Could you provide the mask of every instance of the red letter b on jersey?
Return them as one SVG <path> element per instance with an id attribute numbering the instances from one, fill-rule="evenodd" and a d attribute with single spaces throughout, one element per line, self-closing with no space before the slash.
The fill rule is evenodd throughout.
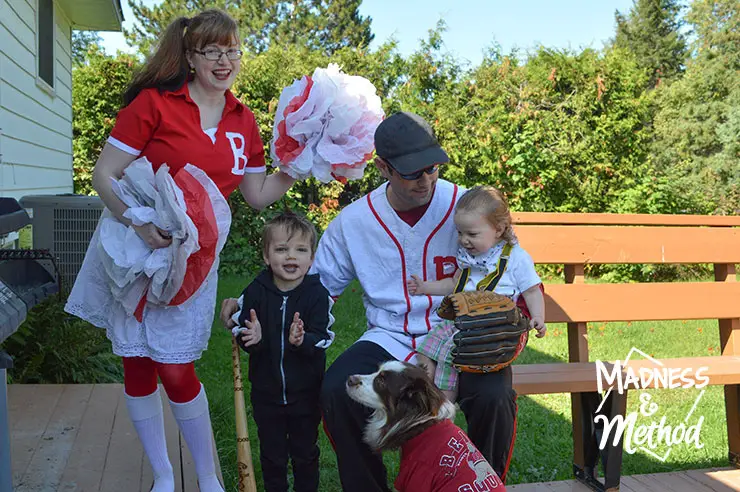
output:
<path id="1" fill-rule="evenodd" d="M 435 256 L 433 260 L 436 268 L 436 279 L 441 280 L 445 278 L 449 278 L 453 277 L 455 272 L 457 269 L 456 257 L 452 256 Z"/>

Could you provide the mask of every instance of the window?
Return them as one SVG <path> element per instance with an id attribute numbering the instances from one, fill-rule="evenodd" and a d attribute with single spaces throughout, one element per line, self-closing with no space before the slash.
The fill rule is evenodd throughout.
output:
<path id="1" fill-rule="evenodd" d="M 37 60 L 38 64 L 37 68 L 38 77 L 52 88 L 54 87 L 54 41 L 55 37 L 54 20 L 54 0 L 38 0 L 38 8 L 37 15 L 38 21 L 37 30 L 38 41 Z"/>

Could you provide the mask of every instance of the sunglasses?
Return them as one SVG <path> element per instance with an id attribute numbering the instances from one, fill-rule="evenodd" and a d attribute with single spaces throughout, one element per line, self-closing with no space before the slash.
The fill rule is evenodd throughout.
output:
<path id="1" fill-rule="evenodd" d="M 435 164 L 435 165 L 428 167 L 412 173 L 406 174 L 401 173 L 394 169 L 389 165 L 388 167 L 397 173 L 402 179 L 407 180 L 416 180 L 422 177 L 424 173 L 431 175 L 438 171 L 440 166 L 439 164 Z"/>

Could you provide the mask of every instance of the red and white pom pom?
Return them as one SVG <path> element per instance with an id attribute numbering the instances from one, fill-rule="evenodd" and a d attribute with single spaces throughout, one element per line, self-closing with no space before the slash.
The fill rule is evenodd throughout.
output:
<path id="1" fill-rule="evenodd" d="M 295 178 L 304 179 L 313 176 L 323 182 L 361 178 L 374 150 L 374 132 L 384 116 L 380 99 L 377 95 L 375 87 L 366 78 L 344 74 L 336 64 L 330 64 L 327 69 L 317 68 L 311 77 L 303 77 L 284 89 L 279 100 L 271 144 L 271 154 L 273 165 Z"/>

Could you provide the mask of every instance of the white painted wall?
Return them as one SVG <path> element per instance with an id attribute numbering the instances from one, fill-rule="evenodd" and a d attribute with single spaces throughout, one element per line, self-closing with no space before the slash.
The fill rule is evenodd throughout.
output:
<path id="1" fill-rule="evenodd" d="M 54 89 L 37 79 L 37 16 L 37 0 L 0 0 L 0 196 L 21 197 L 25 195 L 66 193 L 73 191 L 72 148 L 72 123 L 71 24 L 60 7 L 55 3 Z"/>

